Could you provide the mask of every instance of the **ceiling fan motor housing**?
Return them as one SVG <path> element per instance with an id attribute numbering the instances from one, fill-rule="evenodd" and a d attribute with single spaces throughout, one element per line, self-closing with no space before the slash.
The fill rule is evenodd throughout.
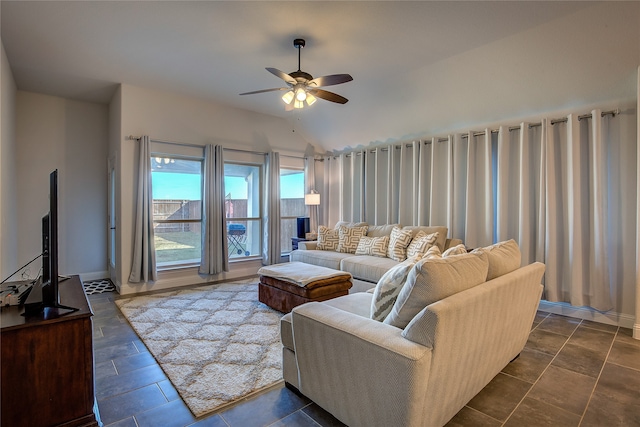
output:
<path id="1" fill-rule="evenodd" d="M 304 39 L 295 39 L 293 43 L 294 43 L 294 47 L 298 48 L 302 48 L 304 47 L 306 43 Z"/>

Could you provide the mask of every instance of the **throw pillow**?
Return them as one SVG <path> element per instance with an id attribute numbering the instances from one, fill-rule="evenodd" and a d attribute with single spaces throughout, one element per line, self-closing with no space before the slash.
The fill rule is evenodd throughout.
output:
<path id="1" fill-rule="evenodd" d="M 388 257 L 396 261 L 401 262 L 407 258 L 406 251 L 407 246 L 410 244 L 412 235 L 411 230 L 404 230 L 399 227 L 394 227 L 391 232 L 389 244 L 387 254 Z"/>
<path id="2" fill-rule="evenodd" d="M 339 239 L 339 234 L 338 230 L 331 229 L 325 226 L 319 226 L 318 230 L 317 249 L 322 250 L 336 251 L 338 247 Z"/>
<path id="3" fill-rule="evenodd" d="M 430 234 L 420 231 L 415 236 L 412 240 L 407 248 L 407 257 L 417 256 L 422 257 L 426 254 L 427 250 L 431 247 L 434 246 L 437 240 L 439 233 L 437 232 Z"/>
<path id="4" fill-rule="evenodd" d="M 488 269 L 488 257 L 486 253 L 479 252 L 439 259 L 422 259 L 411 269 L 405 284 L 402 288 L 389 314 L 385 319 L 384 323 L 404 329 L 415 316 L 427 306 L 437 301 L 485 282 Z"/>
<path id="5" fill-rule="evenodd" d="M 443 256 L 438 246 L 434 245 L 435 246 L 432 246 L 428 249 L 423 257 L 423 259 L 441 259 Z"/>
<path id="6" fill-rule="evenodd" d="M 361 238 L 366 235 L 367 230 L 367 226 L 358 227 L 354 227 L 340 226 L 338 230 L 339 234 L 339 239 L 337 251 L 343 253 L 355 253 Z"/>
<path id="7" fill-rule="evenodd" d="M 467 250 L 464 244 L 459 244 L 459 245 L 451 247 L 445 251 L 442 255 L 444 257 L 467 254 Z"/>
<path id="8" fill-rule="evenodd" d="M 381 257 L 386 257 L 387 249 L 389 240 L 389 236 L 377 237 L 372 237 L 365 236 L 361 237 L 357 248 L 355 252 L 356 255 L 369 255 Z"/>
<path id="9" fill-rule="evenodd" d="M 518 269 L 521 265 L 521 253 L 518 245 L 512 238 L 511 240 L 500 242 L 484 248 L 473 249 L 475 250 L 471 252 L 486 252 L 488 255 L 489 266 L 486 280 L 488 281 Z"/>
<path id="10" fill-rule="evenodd" d="M 397 297 L 406 281 L 407 276 L 418 260 L 418 257 L 411 257 L 388 270 L 379 280 L 373 291 L 373 296 L 371 306 L 370 318 L 382 322 L 387 316 L 391 310 L 395 302 Z"/>

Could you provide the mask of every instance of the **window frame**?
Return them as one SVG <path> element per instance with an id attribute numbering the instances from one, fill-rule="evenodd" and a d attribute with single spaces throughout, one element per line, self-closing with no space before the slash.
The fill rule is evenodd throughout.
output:
<path id="1" fill-rule="evenodd" d="M 302 172 L 303 178 L 303 196 L 302 198 L 304 202 L 306 176 L 304 167 L 282 166 L 280 168 L 280 173 L 282 170 Z M 292 251 L 291 246 L 291 238 L 296 236 L 289 236 L 286 248 L 281 248 L 281 256 L 286 256 Z M 296 219 L 302 216 L 286 216 L 280 215 L 280 221 L 281 235 L 283 230 L 282 223 L 283 220 Z M 302 217 L 308 217 L 308 210 L 306 204 L 303 212 Z M 282 201 L 282 190 L 280 193 L 280 204 Z M 281 172 L 279 176 L 282 176 Z"/>
<path id="2" fill-rule="evenodd" d="M 228 259 L 229 263 L 234 263 L 253 260 L 262 258 L 263 243 L 264 227 L 263 215 L 264 199 L 264 163 L 259 163 L 247 161 L 242 161 L 225 159 L 224 162 L 223 179 L 226 179 L 226 165 L 231 165 L 253 167 L 258 168 L 257 176 L 259 177 L 258 192 L 258 217 L 237 217 L 229 218 L 225 216 L 225 221 L 227 232 L 229 222 L 239 222 L 243 221 L 248 222 L 253 221 L 257 221 L 259 225 L 258 239 L 259 245 L 258 253 L 253 255 L 237 256 L 232 257 L 231 253 L 228 254 Z M 229 190 L 225 187 L 225 193 Z M 226 203 L 226 194 L 224 197 Z M 247 201 L 249 197 L 247 194 Z"/>

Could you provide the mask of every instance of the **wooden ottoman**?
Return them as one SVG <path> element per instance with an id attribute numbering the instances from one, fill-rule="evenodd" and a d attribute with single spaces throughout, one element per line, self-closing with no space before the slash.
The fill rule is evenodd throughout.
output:
<path id="1" fill-rule="evenodd" d="M 310 301 L 322 301 L 348 294 L 349 290 L 352 286 L 351 274 L 332 269 L 299 262 L 291 262 L 263 267 L 257 272 L 260 276 L 259 287 L 259 301 L 283 313 L 287 313 L 297 306 Z"/>

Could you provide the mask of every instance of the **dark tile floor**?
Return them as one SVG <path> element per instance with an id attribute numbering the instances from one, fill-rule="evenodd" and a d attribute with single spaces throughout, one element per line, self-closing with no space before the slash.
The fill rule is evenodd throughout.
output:
<path id="1" fill-rule="evenodd" d="M 631 338 L 631 330 L 540 312 L 537 316 L 528 342 L 520 357 L 510 364 L 451 420 L 448 426 L 640 426 L 640 341 Z M 108 427 L 183 426 L 279 426 L 342 426 L 340 422 L 312 402 L 279 385 L 222 411 L 200 419 L 194 418 L 156 362 L 123 317 L 113 302 L 114 293 L 109 292 L 88 296 L 94 311 L 94 353 L 96 365 L 96 394 L 102 422 Z"/>

